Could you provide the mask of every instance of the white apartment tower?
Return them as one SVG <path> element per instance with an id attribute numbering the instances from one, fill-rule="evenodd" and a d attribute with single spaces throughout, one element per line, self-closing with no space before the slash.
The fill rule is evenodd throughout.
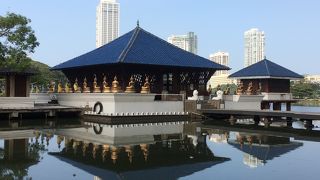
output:
<path id="1" fill-rule="evenodd" d="M 100 0 L 100 2 L 97 7 L 96 12 L 96 46 L 97 48 L 104 45 L 115 39 L 119 37 L 119 12 L 120 10 L 119 3 L 116 2 L 116 0 Z"/>
<path id="2" fill-rule="evenodd" d="M 244 57 L 245 60 L 244 65 L 245 67 L 250 66 L 250 65 L 255 63 L 264 59 L 265 53 L 264 49 L 265 47 L 265 35 L 263 31 L 258 31 L 260 30 L 256 28 L 252 28 L 244 33 L 244 41 L 245 46 Z"/>
<path id="3" fill-rule="evenodd" d="M 214 62 L 222 65 L 228 66 L 229 64 L 229 53 L 220 51 L 213 54 L 210 54 L 209 59 Z M 221 71 L 216 71 L 214 75 L 215 76 L 223 75 L 227 75 L 228 73 L 228 71 L 226 70 L 219 70 Z"/>
<path id="4" fill-rule="evenodd" d="M 194 32 L 188 32 L 187 35 L 172 35 L 169 37 L 168 38 L 168 42 L 180 48 L 195 54 L 197 54 L 197 34 L 196 36 Z"/>

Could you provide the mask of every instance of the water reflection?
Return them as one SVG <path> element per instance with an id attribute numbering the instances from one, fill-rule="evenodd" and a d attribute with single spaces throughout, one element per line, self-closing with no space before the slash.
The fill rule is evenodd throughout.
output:
<path id="1" fill-rule="evenodd" d="M 281 137 L 262 135 L 258 134 L 246 133 L 233 133 L 237 137 L 234 139 L 229 139 L 227 143 L 238 149 L 244 153 L 243 163 L 247 165 L 252 168 L 256 168 L 256 167 L 264 165 L 267 161 L 271 161 L 273 158 L 278 157 L 291 151 L 303 145 L 301 142 L 292 141 L 287 137 Z"/>
<path id="2" fill-rule="evenodd" d="M 267 164 L 276 159 L 287 161 L 283 156 L 290 152 L 299 153 L 298 149 L 303 149 L 306 143 L 294 140 L 298 138 L 311 139 L 320 139 L 318 133 L 311 136 L 310 132 L 302 136 L 299 131 L 289 131 L 292 133 L 266 131 L 251 129 L 238 129 L 231 127 L 204 126 L 196 123 L 181 122 L 126 124 L 115 125 L 87 122 L 69 125 L 66 120 L 65 124 L 53 123 L 49 126 L 42 122 L 38 126 L 21 125 L 0 127 L 0 176 L 9 179 L 20 179 L 28 177 L 39 179 L 49 176 L 59 179 L 70 179 L 76 176 L 76 179 L 173 179 L 204 173 L 217 171 L 223 167 L 226 173 L 231 167 L 240 171 L 242 166 L 254 168 L 258 167 L 265 168 Z M 205 176 L 204 179 L 211 179 L 214 173 L 209 176 Z"/>
<path id="3" fill-rule="evenodd" d="M 49 153 L 68 163 L 92 174 L 99 173 L 84 165 L 90 164 L 94 166 L 112 171 L 124 177 L 137 177 L 141 176 L 139 170 L 144 170 L 144 177 L 151 176 L 155 173 L 159 175 L 157 178 L 162 179 L 176 179 L 209 167 L 229 159 L 225 158 L 216 157 L 207 146 L 206 141 L 206 136 L 200 133 L 196 134 L 192 134 L 186 133 L 184 127 L 188 125 L 184 122 L 170 122 L 166 123 L 152 123 L 144 124 L 112 125 L 89 123 L 84 123 L 88 126 L 84 128 L 66 129 L 61 129 L 54 132 L 59 136 L 64 138 L 65 146 L 61 152 L 57 153 Z M 98 177 L 103 179 L 110 178 L 110 174 L 100 175 Z M 174 169 L 174 173 L 169 173 Z"/>
<path id="4" fill-rule="evenodd" d="M 40 152 L 45 151 L 43 144 L 39 143 L 36 138 L 34 140 L 35 135 L 33 130 L 22 130 L 20 131 L 8 131 L 0 132 L 1 143 L 0 150 L 0 176 L 4 179 L 21 179 L 28 175 L 28 168 L 33 165 L 38 163 L 41 158 Z"/>

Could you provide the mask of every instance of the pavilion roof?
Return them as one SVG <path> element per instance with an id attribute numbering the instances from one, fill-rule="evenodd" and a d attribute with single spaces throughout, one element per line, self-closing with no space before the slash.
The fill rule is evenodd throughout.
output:
<path id="1" fill-rule="evenodd" d="M 270 61 L 266 59 L 265 59 L 258 62 L 238 71 L 230 75 L 229 78 L 242 79 L 268 79 L 272 78 L 279 79 L 300 79 L 304 77 L 290 70 Z"/>
<path id="2" fill-rule="evenodd" d="M 229 70 L 230 68 L 216 63 L 204 58 L 179 48 L 152 34 L 137 26 L 135 29 L 125 34 L 111 42 L 96 49 L 53 67 L 52 70 L 63 70 L 67 69 L 98 65 L 125 64 L 138 64 L 162 66 L 166 66 L 188 68 L 199 68 L 215 70 Z"/>

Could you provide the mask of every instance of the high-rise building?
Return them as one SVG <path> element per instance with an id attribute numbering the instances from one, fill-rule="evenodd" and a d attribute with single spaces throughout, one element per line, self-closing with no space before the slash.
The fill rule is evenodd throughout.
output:
<path id="1" fill-rule="evenodd" d="M 213 54 L 210 54 L 209 59 L 212 60 L 212 61 L 222 65 L 228 66 L 229 64 L 229 53 L 220 51 Z M 213 74 L 216 76 L 228 74 L 228 71 L 226 70 L 220 70 L 222 71 L 217 71 Z"/>
<path id="2" fill-rule="evenodd" d="M 97 7 L 96 12 L 96 46 L 97 48 L 105 44 L 106 44 L 115 39 L 119 36 L 119 12 L 120 10 L 119 3 L 116 2 L 116 0 L 100 0 L 100 2 Z"/>
<path id="3" fill-rule="evenodd" d="M 245 60 L 244 65 L 245 67 L 250 66 L 250 65 L 255 63 L 264 59 L 265 53 L 264 49 L 265 45 L 265 35 L 263 31 L 258 31 L 260 30 L 256 28 L 252 28 L 244 33 L 244 41 L 245 46 L 244 57 Z"/>
<path id="4" fill-rule="evenodd" d="M 219 86 L 217 85 L 232 84 L 233 82 L 233 80 L 228 78 L 229 74 L 227 70 L 223 70 L 219 71 L 216 71 L 212 77 L 210 79 L 208 83 L 209 84 L 210 84 L 212 88 Z M 227 66 L 229 65 L 229 53 L 220 51 L 209 55 L 209 59 L 219 64 Z"/>
<path id="5" fill-rule="evenodd" d="M 196 36 L 194 32 L 188 32 L 187 35 L 172 35 L 168 38 L 168 42 L 180 48 L 195 54 L 197 54 L 197 34 Z"/>

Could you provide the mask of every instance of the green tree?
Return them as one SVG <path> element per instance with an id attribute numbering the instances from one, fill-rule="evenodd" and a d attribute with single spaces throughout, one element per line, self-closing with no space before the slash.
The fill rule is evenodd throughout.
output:
<path id="1" fill-rule="evenodd" d="M 31 59 L 27 57 L 27 53 L 33 53 L 35 48 L 39 45 L 39 41 L 38 43 L 34 32 L 29 24 L 32 21 L 21 15 L 13 13 L 7 13 L 6 16 L 0 16 L 0 67 L 8 68 L 18 70 L 23 70 L 30 67 L 30 63 Z"/>
<path id="2" fill-rule="evenodd" d="M 318 84 L 305 82 L 301 81 L 302 82 L 298 82 L 291 84 L 291 91 L 294 97 L 301 99 L 315 99 L 320 97 L 320 85 Z"/>

